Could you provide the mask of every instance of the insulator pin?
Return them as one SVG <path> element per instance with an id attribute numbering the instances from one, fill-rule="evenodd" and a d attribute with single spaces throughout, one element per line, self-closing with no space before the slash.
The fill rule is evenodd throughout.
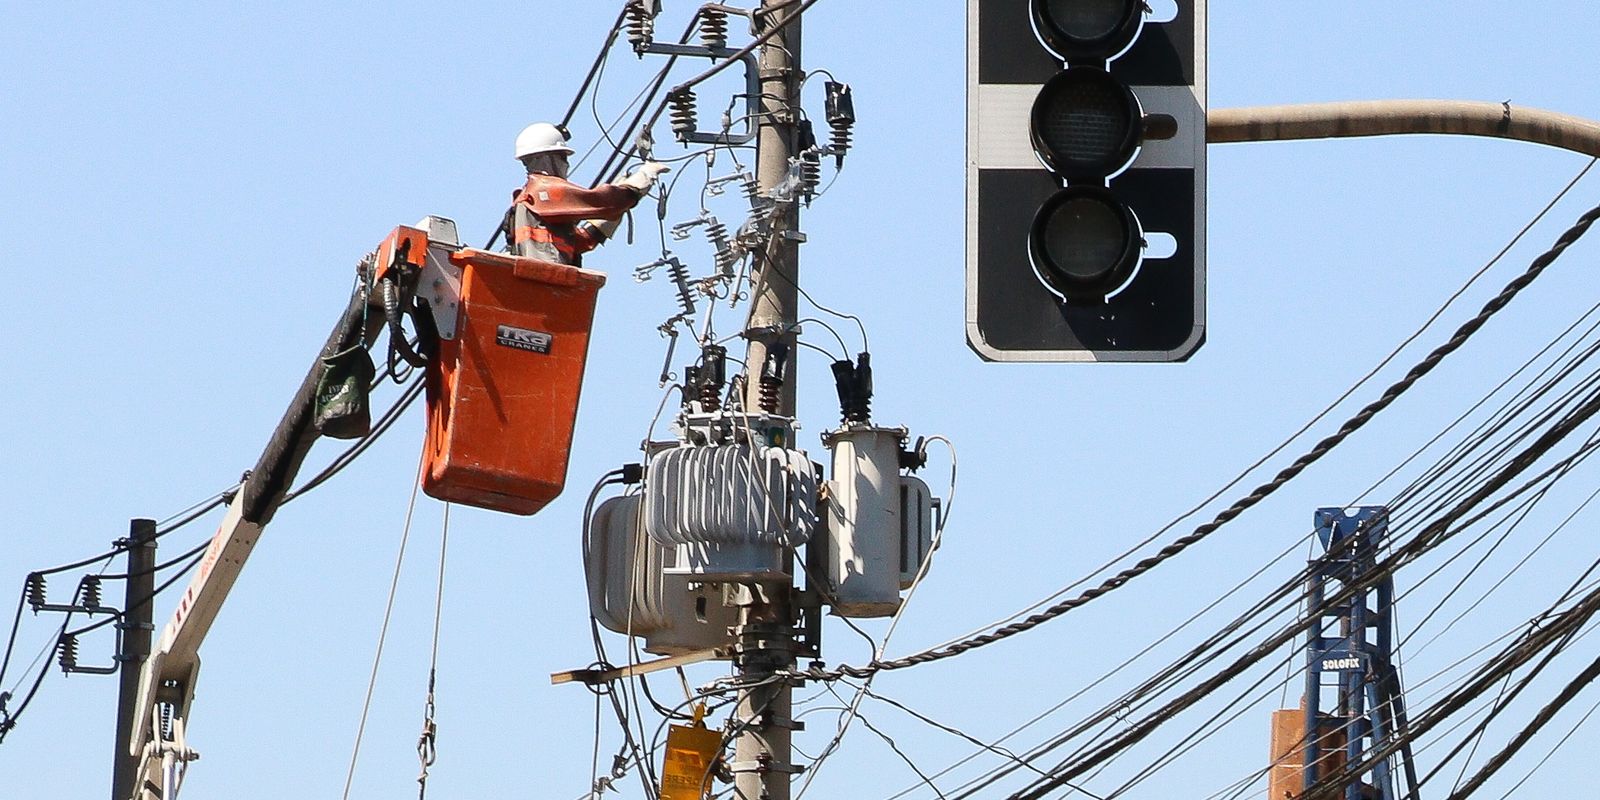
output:
<path id="1" fill-rule="evenodd" d="M 728 385 L 728 349 L 718 344 L 707 344 L 706 349 L 702 352 L 698 375 L 699 379 L 694 396 L 701 404 L 701 411 L 722 411 L 722 388 Z"/>
<path id="2" fill-rule="evenodd" d="M 94 575 L 88 575 L 82 578 L 80 585 L 80 606 L 87 612 L 92 613 L 102 609 L 101 579 Z"/>
<path id="3" fill-rule="evenodd" d="M 829 80 L 825 85 L 826 94 L 825 117 L 831 131 L 831 136 L 829 149 L 835 157 L 837 166 L 841 166 L 845 155 L 852 145 L 853 129 L 856 120 L 851 89 L 849 85 Z"/>
<path id="4" fill-rule="evenodd" d="M 740 184 L 741 192 L 750 204 L 753 211 L 762 211 L 770 205 L 770 200 L 763 192 L 757 179 L 746 172 Z"/>
<path id="5" fill-rule="evenodd" d="M 659 0 L 631 0 L 625 11 L 625 27 L 630 44 L 636 53 L 642 54 L 653 42 L 654 25 L 655 15 L 660 12 Z"/>
<path id="6" fill-rule="evenodd" d="M 715 412 L 721 409 L 721 395 L 720 388 L 709 383 L 701 384 L 698 398 L 702 412 Z"/>
<path id="7" fill-rule="evenodd" d="M 841 417 L 844 422 L 864 423 L 870 420 L 870 408 L 873 391 L 870 357 L 870 353 L 862 352 L 854 364 L 848 360 L 835 361 L 832 366 L 841 407 Z"/>
<path id="8" fill-rule="evenodd" d="M 696 310 L 693 291 L 690 285 L 690 277 L 688 268 L 678 258 L 669 258 L 666 264 L 668 275 L 672 280 L 677 291 L 677 300 L 679 304 L 682 316 L 687 317 L 692 316 Z"/>
<path id="9" fill-rule="evenodd" d="M 701 10 L 700 34 L 702 43 L 709 48 L 719 49 L 727 47 L 729 25 L 727 13 L 721 9 L 708 7 Z"/>
<path id="10" fill-rule="evenodd" d="M 779 412 L 781 393 L 787 378 L 789 349 L 786 344 L 776 342 L 770 345 L 765 358 L 758 386 L 758 402 L 762 411 L 774 415 Z"/>
<path id="11" fill-rule="evenodd" d="M 713 217 L 706 223 L 705 233 L 708 240 L 715 249 L 714 262 L 720 274 L 724 277 L 731 277 L 733 273 L 733 266 L 738 261 L 738 256 L 733 249 L 726 224 Z"/>
<path id="12" fill-rule="evenodd" d="M 63 633 L 58 640 L 58 664 L 64 672 L 72 672 L 77 668 L 79 651 L 77 637 L 70 634 Z"/>
<path id="13" fill-rule="evenodd" d="M 681 142 L 686 142 L 694 134 L 698 127 L 696 107 L 696 97 L 692 90 L 684 89 L 669 95 L 670 119 L 671 128 L 676 138 Z"/>
<path id="14" fill-rule="evenodd" d="M 808 199 L 814 198 L 821 179 L 821 162 L 820 155 L 817 150 L 811 149 L 802 153 L 798 159 L 799 167 L 799 193 Z"/>
<path id="15" fill-rule="evenodd" d="M 39 573 L 30 573 L 26 580 L 26 590 L 29 605 L 35 613 L 46 604 L 46 583 L 45 576 Z"/>

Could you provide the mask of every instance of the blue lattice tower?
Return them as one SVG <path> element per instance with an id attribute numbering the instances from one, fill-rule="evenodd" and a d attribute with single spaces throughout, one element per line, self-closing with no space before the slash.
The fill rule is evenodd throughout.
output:
<path id="1" fill-rule="evenodd" d="M 1349 765 L 1363 764 L 1371 755 L 1388 750 L 1408 726 L 1402 690 L 1393 658 L 1393 621 L 1394 587 L 1392 574 L 1378 572 L 1379 554 L 1387 533 L 1388 509 L 1381 506 L 1350 508 L 1320 508 L 1315 513 L 1316 532 L 1328 555 L 1312 560 L 1308 580 L 1308 626 L 1304 789 Z M 1393 800 L 1415 798 L 1416 777 L 1409 742 L 1351 777 L 1343 792 L 1343 800 Z M 1344 745 L 1343 759 L 1324 759 L 1324 742 Z M 1396 793 L 1397 766 L 1411 790 L 1403 795 Z"/>

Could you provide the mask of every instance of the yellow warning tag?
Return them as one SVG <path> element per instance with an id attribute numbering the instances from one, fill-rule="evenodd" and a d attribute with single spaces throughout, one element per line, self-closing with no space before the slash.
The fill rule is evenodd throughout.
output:
<path id="1" fill-rule="evenodd" d="M 710 773 L 720 752 L 723 738 L 720 731 L 710 730 L 696 720 L 696 724 L 691 726 L 671 725 L 668 733 L 662 773 L 660 800 L 703 800 L 709 793 L 712 782 Z"/>

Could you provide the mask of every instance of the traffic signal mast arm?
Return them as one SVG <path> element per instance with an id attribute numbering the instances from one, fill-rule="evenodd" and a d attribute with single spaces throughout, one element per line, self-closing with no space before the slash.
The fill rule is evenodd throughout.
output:
<path id="1" fill-rule="evenodd" d="M 1600 122 L 1534 108 L 1516 107 L 1509 103 L 1431 100 L 1381 100 L 1239 108 L 1210 111 L 1207 118 L 1207 142 L 1226 143 L 1376 136 L 1402 134 L 1451 134 L 1501 138 L 1548 145 L 1600 158 Z"/>
<path id="2" fill-rule="evenodd" d="M 317 386 L 329 368 L 327 357 L 374 339 L 385 321 L 381 313 L 368 313 L 368 294 L 357 292 L 300 387 L 259 460 L 232 498 L 226 515 L 160 639 L 142 669 L 128 751 L 139 762 L 133 800 L 164 800 L 176 796 L 182 765 L 197 756 L 185 743 L 184 730 L 199 668 L 198 651 L 262 531 L 281 505 L 317 434 L 314 423 Z M 170 715 L 161 714 L 161 706 L 170 707 Z"/>

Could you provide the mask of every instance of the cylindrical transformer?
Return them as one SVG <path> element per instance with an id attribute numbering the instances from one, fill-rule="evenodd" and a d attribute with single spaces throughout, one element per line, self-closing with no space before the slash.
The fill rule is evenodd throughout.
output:
<path id="1" fill-rule="evenodd" d="M 585 557 L 591 612 L 601 625 L 615 632 L 643 637 L 645 652 L 670 656 L 732 644 L 730 628 L 736 624 L 737 609 L 722 604 L 720 592 L 698 584 L 692 589 L 690 576 L 666 572 L 676 555 L 674 549 L 661 546 L 644 534 L 640 516 L 641 496 L 633 495 L 609 498 L 596 509 L 591 522 Z"/>
<path id="2" fill-rule="evenodd" d="M 833 613 L 845 617 L 879 617 L 892 615 L 900 606 L 902 545 L 900 451 L 908 432 L 903 428 L 887 428 L 864 425 L 850 425 L 824 435 L 824 443 L 832 452 L 832 479 L 829 483 L 827 570 L 833 597 Z"/>

